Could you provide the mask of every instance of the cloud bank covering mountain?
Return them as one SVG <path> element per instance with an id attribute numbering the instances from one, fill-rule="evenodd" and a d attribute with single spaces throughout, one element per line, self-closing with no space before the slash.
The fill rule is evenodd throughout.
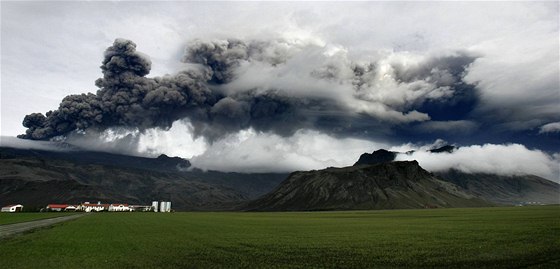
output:
<path id="1" fill-rule="evenodd" d="M 534 174 L 560 183 L 560 166 L 560 155 L 556 154 L 550 155 L 540 150 L 531 150 L 520 144 L 514 144 L 498 145 L 494 144 L 474 145 L 464 147 L 460 147 L 450 152 L 445 152 L 435 153 L 426 150 L 426 147 L 418 147 L 408 144 L 392 148 L 392 150 L 403 152 L 414 150 L 414 152 L 397 154 L 395 160 L 399 161 L 410 160 L 417 160 L 422 167 L 433 172 L 437 172 L 448 171 L 452 169 L 467 173 L 481 173 L 503 175 L 507 176 L 529 174 Z M 441 144 L 444 141 L 436 141 L 435 145 Z"/>
<path id="2" fill-rule="evenodd" d="M 319 5 L 304 3 L 103 3 L 8 3 L 2 5 L 2 135 L 18 135 L 30 139 L 56 139 L 89 148 L 140 155 L 158 155 L 162 153 L 190 158 L 195 167 L 228 171 L 287 171 L 351 165 L 361 153 L 373 149 L 427 144 L 440 138 L 463 146 L 443 162 L 437 156 L 418 152 L 411 155 L 426 169 L 441 170 L 447 167 L 460 167 L 463 171 L 482 172 L 493 169 L 503 174 L 530 173 L 558 180 L 560 101 L 558 39 L 558 3 L 510 3 L 327 3 Z"/>

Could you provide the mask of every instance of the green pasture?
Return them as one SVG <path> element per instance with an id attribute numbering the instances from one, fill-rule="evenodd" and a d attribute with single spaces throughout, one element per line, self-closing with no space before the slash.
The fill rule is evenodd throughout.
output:
<path id="1" fill-rule="evenodd" d="M 2 212 L 0 215 L 0 225 L 31 221 L 35 220 L 51 218 L 70 215 L 75 213 L 63 212 L 59 212 L 37 213 L 29 213 L 25 212 L 25 213 L 20 212 L 14 213 L 10 213 Z"/>
<path id="2" fill-rule="evenodd" d="M 72 221 L 0 241 L 0 260 L 3 268 L 292 268 L 459 268 L 560 268 L 560 206 L 536 206 L 530 207 L 368 211 L 338 212 L 261 213 L 93 213 Z"/>

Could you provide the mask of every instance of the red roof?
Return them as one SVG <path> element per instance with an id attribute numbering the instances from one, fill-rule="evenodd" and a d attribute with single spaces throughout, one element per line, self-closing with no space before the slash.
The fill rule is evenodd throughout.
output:
<path id="1" fill-rule="evenodd" d="M 82 204 L 82 206 L 89 207 L 109 207 L 109 204 Z"/>
<path id="2" fill-rule="evenodd" d="M 51 208 L 61 208 L 63 209 L 69 206 L 68 204 L 50 204 L 46 207 Z"/>

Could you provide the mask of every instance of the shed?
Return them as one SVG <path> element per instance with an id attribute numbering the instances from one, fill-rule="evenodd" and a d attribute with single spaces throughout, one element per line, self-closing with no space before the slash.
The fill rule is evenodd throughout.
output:
<path id="1" fill-rule="evenodd" d="M 19 204 L 15 205 L 8 205 L 1 208 L 1 212 L 21 212 L 23 209 L 23 205 Z"/>
<path id="2" fill-rule="evenodd" d="M 48 205 L 47 206 L 47 210 L 50 211 L 56 211 L 60 212 L 61 211 L 74 210 L 76 209 L 74 206 L 66 204 L 50 204 Z"/>

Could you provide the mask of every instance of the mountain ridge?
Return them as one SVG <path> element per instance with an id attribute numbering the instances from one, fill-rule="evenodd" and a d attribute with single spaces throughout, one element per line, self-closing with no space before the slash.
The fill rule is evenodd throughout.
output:
<path id="1" fill-rule="evenodd" d="M 361 165 L 339 168 L 331 168 L 302 172 L 294 172 L 274 190 L 270 193 L 247 204 L 243 209 L 250 211 L 300 211 L 333 210 L 394 209 L 408 208 L 482 206 L 488 206 L 492 204 L 461 191 L 453 184 L 439 179 L 419 166 L 417 161 L 404 161 L 402 162 L 393 162 L 370 165 Z"/>
<path id="2" fill-rule="evenodd" d="M 506 205 L 541 204 L 560 204 L 560 184 L 534 175 L 508 175 L 508 176 L 484 173 L 473 173 L 471 174 L 462 172 L 455 169 L 452 169 L 447 171 L 434 173 L 443 179 L 456 185 L 462 190 L 481 198 L 494 203 Z"/>
<path id="3" fill-rule="evenodd" d="M 238 204 L 266 193 L 271 190 L 288 175 L 277 173 L 244 174 L 188 169 L 188 160 L 161 155 L 157 158 L 148 158 L 89 151 L 67 151 L 29 150 L 6 147 L 0 147 L 0 204 L 23 203 L 36 207 L 44 206 L 49 203 L 76 203 L 87 201 L 121 202 L 147 204 L 154 200 L 172 200 L 174 209 L 185 210 L 227 210 Z"/>
<path id="4" fill-rule="evenodd" d="M 448 182 L 458 185 L 461 190 L 493 203 L 505 205 L 516 205 L 528 203 L 556 204 L 560 204 L 560 184 L 544 178 L 529 174 L 505 176 L 497 174 L 485 173 L 467 173 L 455 169 L 446 170 L 433 173 Z M 396 159 L 397 154 L 409 154 L 379 149 L 370 154 L 366 153 L 362 154 L 355 165 L 364 164 L 375 164 L 391 162 Z M 443 146 L 427 150 L 425 151 L 435 154 L 440 154 L 451 153 L 460 148 L 452 145 L 443 145 Z"/>
<path id="5" fill-rule="evenodd" d="M 72 147 L 68 150 L 56 151 L 0 147 L 0 203 L 25 203 L 38 206 L 53 202 L 74 203 L 85 201 L 125 202 L 146 204 L 153 200 L 172 200 L 175 209 L 185 210 L 336 210 L 407 208 L 459 206 L 474 206 L 494 204 L 513 205 L 528 203 L 560 203 L 560 184 L 532 175 L 520 176 L 502 176 L 490 174 L 469 174 L 455 170 L 431 173 L 421 168 L 417 161 L 394 162 L 397 152 L 377 150 L 372 153 L 364 153 L 354 166 L 288 173 L 267 173 L 249 174 L 201 170 L 192 168 L 188 160 L 163 154 L 155 158 L 122 155 L 104 152 L 86 151 Z M 454 146 L 444 147 L 430 150 L 433 154 L 454 151 Z M 281 195 L 273 199 L 279 191 L 297 197 L 291 202 Z M 298 181 L 290 182 L 295 178 L 307 178 L 315 178 L 315 182 Z M 423 178 L 422 184 L 417 183 L 411 173 Z M 318 198 L 314 198 L 311 188 L 319 191 Z M 370 190 L 365 195 L 361 189 Z M 367 203 L 373 199 L 378 203 Z M 429 199 L 436 194 L 433 202 Z"/>

